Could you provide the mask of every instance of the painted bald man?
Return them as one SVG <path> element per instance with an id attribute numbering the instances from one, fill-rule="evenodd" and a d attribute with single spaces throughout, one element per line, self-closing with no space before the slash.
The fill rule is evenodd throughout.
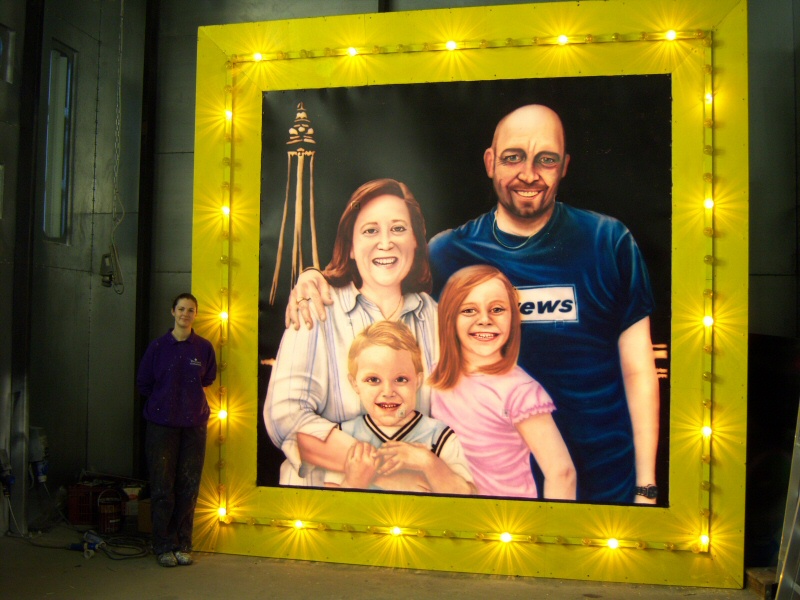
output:
<path id="1" fill-rule="evenodd" d="M 504 272 L 519 291 L 522 328 L 521 366 L 548 390 L 557 408 L 553 415 L 570 452 L 578 475 L 577 501 L 655 503 L 657 495 L 655 467 L 659 425 L 659 392 L 650 332 L 650 316 L 655 306 L 644 260 L 629 230 L 617 219 L 557 202 L 556 196 L 560 180 L 566 175 L 569 162 L 561 118 L 551 109 L 541 105 L 526 105 L 512 112 L 498 123 L 492 144 L 484 153 L 485 171 L 492 180 L 498 203 L 492 210 L 458 228 L 440 233 L 429 244 L 435 296 L 454 271 L 476 263 L 492 264 Z"/>

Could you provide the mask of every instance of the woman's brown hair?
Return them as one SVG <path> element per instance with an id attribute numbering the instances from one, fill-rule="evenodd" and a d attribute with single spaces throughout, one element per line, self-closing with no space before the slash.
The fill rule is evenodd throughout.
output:
<path id="1" fill-rule="evenodd" d="M 352 195 L 340 219 L 331 261 L 322 273 L 333 287 L 343 287 L 352 282 L 359 289 L 362 285 L 362 280 L 354 260 L 349 257 L 352 249 L 355 223 L 360 210 L 369 202 L 378 196 L 389 195 L 396 196 L 405 202 L 409 212 L 412 231 L 417 245 L 410 271 L 401 283 L 401 293 L 431 292 L 432 279 L 429 262 L 424 218 L 418 202 L 405 184 L 396 180 L 387 178 L 369 181 L 358 188 Z"/>
<path id="2" fill-rule="evenodd" d="M 494 267 L 486 265 L 477 265 L 460 269 L 449 278 L 442 292 L 438 305 L 440 358 L 428 381 L 431 386 L 440 389 L 449 389 L 455 386 L 464 368 L 462 349 L 457 335 L 456 322 L 465 299 L 476 286 L 496 278 L 502 282 L 508 295 L 511 322 L 509 336 L 501 350 L 502 358 L 495 363 L 479 369 L 480 373 L 501 374 L 510 370 L 516 365 L 520 349 L 521 327 L 521 320 L 518 308 L 518 296 L 516 290 L 506 276 Z"/>

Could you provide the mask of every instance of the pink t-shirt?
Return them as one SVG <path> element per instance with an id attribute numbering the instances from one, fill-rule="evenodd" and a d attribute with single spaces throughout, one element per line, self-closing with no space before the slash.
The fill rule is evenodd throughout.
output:
<path id="1" fill-rule="evenodd" d="M 431 415 L 449 425 L 460 438 L 479 495 L 538 498 L 529 462 L 530 449 L 514 425 L 534 415 L 553 412 L 556 408 L 544 388 L 516 365 L 510 372 L 499 375 L 482 374 L 462 375 L 454 388 L 447 390 L 432 389 L 431 402 Z"/>

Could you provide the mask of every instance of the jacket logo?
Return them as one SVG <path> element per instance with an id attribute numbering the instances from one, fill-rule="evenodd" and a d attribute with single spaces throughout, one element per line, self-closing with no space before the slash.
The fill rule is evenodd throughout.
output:
<path id="1" fill-rule="evenodd" d="M 194 358 L 190 360 L 190 365 L 195 366 L 202 366 L 202 364 L 200 360 L 196 358 Z"/>

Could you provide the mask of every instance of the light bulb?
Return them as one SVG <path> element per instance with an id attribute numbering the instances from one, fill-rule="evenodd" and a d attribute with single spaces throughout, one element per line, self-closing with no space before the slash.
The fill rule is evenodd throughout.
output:
<path id="1" fill-rule="evenodd" d="M 564 45 L 568 43 L 569 39 L 568 40 L 568 36 L 562 34 L 558 36 L 557 40 L 560 45 Z"/>
<path id="2" fill-rule="evenodd" d="M 711 315 L 706 315 L 703 319 L 703 323 L 705 327 L 710 327 L 713 325 L 714 321 L 713 317 L 709 316 Z"/>
<path id="3" fill-rule="evenodd" d="M 262 54 L 257 52 L 253 56 L 254 61 L 259 62 L 257 61 L 261 61 L 263 57 Z"/>
<path id="4" fill-rule="evenodd" d="M 222 517 L 226 516 L 227 512 L 226 508 L 224 506 L 220 506 L 218 509 L 218 514 L 221 518 Z"/>
<path id="5" fill-rule="evenodd" d="M 610 538 L 607 543 L 608 547 L 613 549 L 617 549 L 619 546 L 619 542 L 618 540 L 614 538 Z"/>
<path id="6" fill-rule="evenodd" d="M 707 209 L 712 209 L 714 206 L 714 202 L 712 198 L 706 198 L 704 202 L 704 207 Z"/>
<path id="7" fill-rule="evenodd" d="M 358 50 L 354 47 L 349 47 L 347 51 L 350 56 L 355 56 L 358 54 Z"/>
<path id="8" fill-rule="evenodd" d="M 393 526 L 390 531 L 393 536 L 400 536 L 402 533 L 402 529 L 397 526 Z"/>
<path id="9" fill-rule="evenodd" d="M 668 30 L 665 35 L 666 39 L 671 41 L 676 39 L 677 35 L 675 31 L 673 30 Z"/>
<path id="10" fill-rule="evenodd" d="M 704 426 L 701 430 L 703 436 L 705 437 L 709 437 L 712 435 L 712 431 L 711 427 L 707 426 Z"/>
<path id="11" fill-rule="evenodd" d="M 505 543 L 511 542 L 512 540 L 512 536 L 509 532 L 505 532 L 500 535 L 500 540 Z"/>
<path id="12" fill-rule="evenodd" d="M 446 48 L 451 51 L 457 49 L 457 43 L 451 40 L 446 42 Z"/>
<path id="13" fill-rule="evenodd" d="M 227 411 L 223 409 L 218 412 L 218 417 L 220 420 L 224 420 L 227 418 L 228 414 L 228 412 Z"/>
<path id="14" fill-rule="evenodd" d="M 223 214 L 227 216 L 230 215 L 230 207 L 228 206 L 223 206 L 222 209 L 221 208 Z"/>

